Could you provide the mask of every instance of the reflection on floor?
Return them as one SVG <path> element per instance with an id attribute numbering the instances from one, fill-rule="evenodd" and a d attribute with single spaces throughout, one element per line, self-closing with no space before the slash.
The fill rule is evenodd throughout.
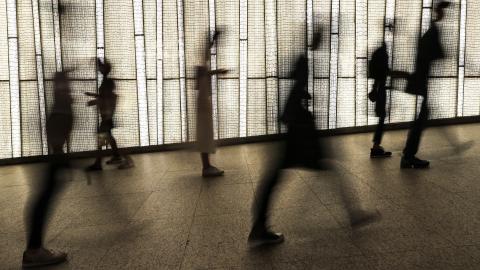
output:
<path id="1" fill-rule="evenodd" d="M 214 158 L 215 164 L 227 171 L 224 177 L 208 180 L 199 177 L 199 156 L 190 152 L 169 152 L 137 155 L 133 157 L 136 163 L 136 168 L 123 171 L 110 169 L 88 175 L 78 169 L 65 174 L 64 192 L 59 200 L 48 231 L 47 242 L 49 247 L 64 249 L 69 252 L 70 263 L 52 269 L 353 269 L 479 269 L 480 257 L 480 142 L 462 153 L 454 155 L 452 146 L 440 131 L 445 130 L 457 135 L 460 140 L 478 140 L 480 125 L 461 125 L 442 129 L 434 128 L 428 130 L 422 144 L 420 157 L 432 160 L 431 170 L 416 171 L 399 169 L 401 151 L 406 135 L 405 131 L 386 132 L 384 145 L 394 152 L 394 158 L 383 160 L 369 160 L 370 134 L 347 135 L 329 138 L 339 156 L 339 160 L 368 207 L 376 207 L 384 214 L 381 222 L 354 232 L 349 229 L 337 195 L 332 189 L 333 174 L 327 172 L 316 173 L 300 170 L 285 171 L 283 184 L 276 199 L 272 222 L 274 229 L 286 234 L 286 243 L 271 249 L 249 250 L 246 244 L 250 223 L 250 209 L 255 189 L 265 163 L 272 156 L 274 143 L 253 144 L 221 148 Z M 23 215 L 29 188 L 37 181 L 41 164 L 0 167 L 0 269 L 19 269 L 25 241 Z M 82 160 L 77 165 L 86 165 L 89 160 Z"/>

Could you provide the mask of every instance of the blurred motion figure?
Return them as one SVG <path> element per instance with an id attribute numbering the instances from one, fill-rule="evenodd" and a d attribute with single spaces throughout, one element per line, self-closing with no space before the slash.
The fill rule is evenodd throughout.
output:
<path id="1" fill-rule="evenodd" d="M 392 71 L 389 67 L 389 56 L 387 50 L 387 46 L 384 41 L 381 46 L 373 52 L 369 66 L 369 77 L 374 79 L 373 87 L 369 95 L 369 99 L 373 102 L 375 102 L 375 111 L 376 115 L 379 119 L 379 121 L 374 134 L 373 141 L 373 145 L 371 149 L 370 156 L 372 158 L 376 158 L 391 157 L 392 153 L 389 151 L 385 151 L 381 144 L 384 132 L 384 126 L 387 113 L 386 109 L 387 93 L 387 78 L 389 75 L 393 77 L 400 77 L 407 78 L 409 73 L 398 71 Z M 394 27 L 388 24 L 387 28 L 391 29 Z"/>
<path id="2" fill-rule="evenodd" d="M 285 147 L 282 153 L 275 157 L 270 171 L 266 172 L 257 189 L 257 195 L 253 207 L 253 226 L 248 238 L 249 244 L 253 247 L 268 244 L 277 244 L 284 241 L 284 237 L 281 233 L 273 232 L 268 228 L 267 217 L 271 202 L 275 189 L 278 185 L 280 178 L 282 169 L 297 167 L 303 167 L 316 170 L 327 169 L 326 163 L 320 161 L 327 157 L 325 145 L 320 144 L 316 129 L 314 116 L 308 109 L 308 101 L 312 97 L 306 90 L 309 72 L 307 55 L 301 55 L 295 65 L 293 76 L 295 83 L 291 91 L 282 116 L 280 120 L 287 125 L 288 131 L 286 135 Z M 344 187 L 340 187 L 340 191 L 346 207 L 349 214 L 352 227 L 364 225 L 377 219 L 379 216 L 379 212 L 371 213 L 360 209 L 359 204 L 352 196 L 346 196 Z M 321 36 L 318 30 L 314 35 L 312 50 L 318 49 L 321 40 Z"/>
<path id="3" fill-rule="evenodd" d="M 123 161 L 121 156 L 115 139 L 112 134 L 112 130 L 114 126 L 113 119 L 116 107 L 118 96 L 114 93 L 115 85 L 114 81 L 107 77 L 111 71 L 111 64 L 107 61 L 102 62 L 101 59 L 97 59 L 97 63 L 99 71 L 103 76 L 103 80 L 98 93 L 99 94 L 87 92 L 84 94 L 95 98 L 87 103 L 88 106 L 97 106 L 101 117 L 101 122 L 98 131 L 98 149 L 95 162 L 86 169 L 89 171 L 95 171 L 102 170 L 102 155 L 101 151 L 103 146 L 111 145 L 114 157 L 107 161 L 107 164 L 120 164 L 118 169 L 125 169 L 133 167 L 133 161 L 129 156 L 125 155 Z"/>
<path id="4" fill-rule="evenodd" d="M 436 18 L 432 23 L 431 27 L 427 31 L 420 39 L 418 45 L 416 63 L 416 70 L 409 78 L 407 86 L 407 93 L 413 94 L 422 97 L 422 102 L 419 114 L 413 123 L 409 131 L 401 162 L 401 168 L 429 168 L 429 161 L 420 159 L 416 157 L 418 151 L 421 138 L 423 131 L 426 127 L 429 116 L 428 99 L 428 78 L 430 74 L 430 70 L 433 62 L 445 57 L 444 51 L 440 39 L 440 35 L 437 23 L 444 19 L 444 10 L 450 6 L 450 2 L 446 1 L 440 1 L 435 7 Z"/>
<path id="5" fill-rule="evenodd" d="M 43 238 L 49 211 L 52 207 L 52 202 L 59 188 L 58 174 L 60 170 L 65 169 L 69 166 L 68 161 L 64 155 L 63 148 L 69 137 L 72 130 L 73 121 L 72 110 L 72 99 L 70 93 L 71 90 L 66 72 L 57 72 L 54 77 L 54 104 L 50 115 L 47 121 L 47 139 L 50 151 L 48 167 L 44 178 L 38 187 L 38 194 L 30 199 L 30 211 L 27 215 L 27 222 L 28 238 L 27 248 L 23 255 L 23 267 L 36 267 L 50 265 L 60 263 L 65 261 L 67 257 L 66 253 L 46 249 L 43 245 Z"/>
<path id="6" fill-rule="evenodd" d="M 214 177 L 223 175 L 224 171 L 217 168 L 210 163 L 209 155 L 216 152 L 216 146 L 214 140 L 214 136 L 212 100 L 211 95 L 212 95 L 211 80 L 212 76 L 216 74 L 226 74 L 228 71 L 224 69 L 211 70 L 210 63 L 210 51 L 217 39 L 220 33 L 218 30 L 210 41 L 207 33 L 207 45 L 205 49 L 203 63 L 201 66 L 197 66 L 196 73 L 196 89 L 198 90 L 197 103 L 197 126 L 196 130 L 197 140 L 196 144 L 197 149 L 200 153 L 202 162 L 202 177 Z"/>

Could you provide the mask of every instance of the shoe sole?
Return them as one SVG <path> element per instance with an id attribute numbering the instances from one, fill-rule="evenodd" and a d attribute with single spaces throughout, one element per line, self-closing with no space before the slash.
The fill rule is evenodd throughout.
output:
<path id="1" fill-rule="evenodd" d="M 283 236 L 281 239 L 277 240 L 266 241 L 264 240 L 248 240 L 248 244 L 250 248 L 256 248 L 260 247 L 265 246 L 275 245 L 283 243 L 285 240 Z"/>
<path id="2" fill-rule="evenodd" d="M 22 268 L 33 268 L 49 266 L 55 265 L 63 263 L 67 261 L 67 257 L 63 257 L 65 258 L 60 258 L 56 260 L 48 262 L 36 263 L 22 263 Z"/>
<path id="3" fill-rule="evenodd" d="M 429 164 L 427 165 L 405 165 L 401 164 L 400 168 L 403 169 L 425 169 L 429 168 L 430 165 Z"/>
<path id="4" fill-rule="evenodd" d="M 374 159 L 383 158 L 388 158 L 392 157 L 392 154 L 388 155 L 373 155 L 375 156 L 370 155 L 370 158 Z"/>
<path id="5" fill-rule="evenodd" d="M 202 177 L 206 178 L 210 178 L 219 177 L 224 175 L 224 172 L 221 172 L 223 173 L 208 175 L 202 174 Z"/>

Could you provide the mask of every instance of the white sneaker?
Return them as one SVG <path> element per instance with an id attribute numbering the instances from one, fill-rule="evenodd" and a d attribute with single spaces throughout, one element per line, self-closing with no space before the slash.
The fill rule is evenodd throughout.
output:
<path id="1" fill-rule="evenodd" d="M 202 174 L 203 177 L 215 177 L 222 176 L 224 173 L 224 171 L 217 168 L 213 166 L 203 169 Z"/>

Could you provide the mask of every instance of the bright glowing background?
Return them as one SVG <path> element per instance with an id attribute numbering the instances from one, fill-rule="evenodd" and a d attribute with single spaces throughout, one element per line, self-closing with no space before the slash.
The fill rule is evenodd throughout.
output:
<path id="1" fill-rule="evenodd" d="M 290 77 L 295 57 L 307 52 L 312 70 L 307 89 L 314 97 L 309 107 L 316 114 L 318 127 L 322 130 L 376 124 L 372 103 L 367 102 L 367 93 L 372 83 L 367 77 L 368 58 L 385 38 L 392 56 L 391 65 L 396 70 L 413 71 L 417 38 L 430 24 L 432 0 L 169 0 L 0 0 L 0 159 L 47 154 L 45 120 L 52 103 L 52 76 L 55 71 L 71 68 L 76 125 L 66 150 L 72 152 L 95 150 L 95 134 L 98 119 L 95 109 L 86 107 L 84 91 L 96 91 L 99 82 L 94 57 L 107 57 L 114 65 L 112 76 L 116 81 L 120 100 L 116 117 L 118 125 L 114 132 L 122 147 L 169 144 L 195 140 L 195 95 L 194 68 L 200 61 L 206 31 L 214 32 L 216 26 L 223 26 L 226 32 L 212 52 L 212 66 L 232 71 L 213 80 L 213 98 L 216 139 L 272 134 L 286 130 L 278 124 L 277 119 L 293 82 Z M 480 115 L 479 73 L 480 45 L 480 3 L 476 0 L 456 0 L 440 27 L 447 58 L 435 64 L 430 82 L 432 95 L 433 119 Z M 389 97 L 389 122 L 412 121 L 417 105 L 416 98 L 395 90 Z M 316 24 L 322 25 L 323 42 L 319 51 L 312 52 L 309 47 Z M 396 28 L 394 33 L 384 31 L 384 20 L 395 22 Z M 397 79 L 392 85 L 398 90 L 403 90 L 405 82 Z M 59 13 L 59 5 L 64 7 L 65 13 Z"/>

